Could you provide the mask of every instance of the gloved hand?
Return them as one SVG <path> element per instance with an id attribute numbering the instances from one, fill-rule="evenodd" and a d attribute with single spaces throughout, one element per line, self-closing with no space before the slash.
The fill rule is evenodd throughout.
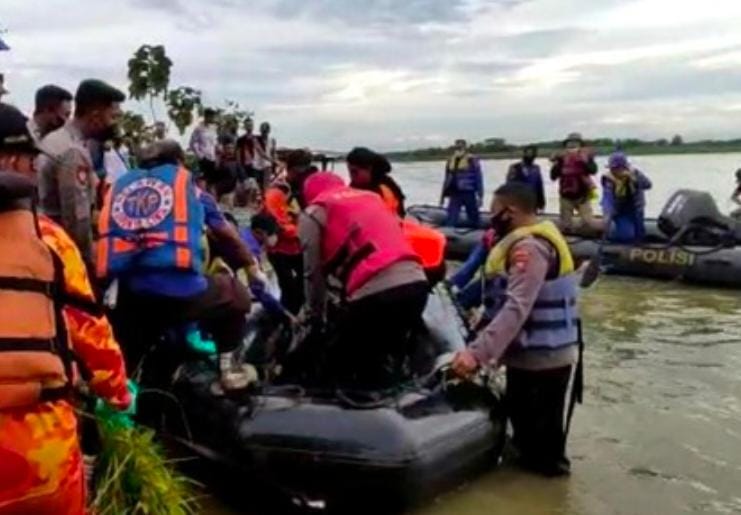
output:
<path id="1" fill-rule="evenodd" d="M 95 412 L 96 416 L 111 425 L 123 428 L 129 428 L 133 427 L 133 422 L 132 417 L 137 413 L 137 401 L 139 389 L 137 384 L 130 378 L 127 382 L 127 388 L 131 397 L 131 401 L 128 407 L 122 410 L 113 406 L 101 399 L 96 402 Z"/>

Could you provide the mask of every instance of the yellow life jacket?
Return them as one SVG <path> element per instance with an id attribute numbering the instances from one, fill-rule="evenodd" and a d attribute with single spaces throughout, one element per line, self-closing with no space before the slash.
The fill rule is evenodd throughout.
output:
<path id="1" fill-rule="evenodd" d="M 456 152 L 450 157 L 447 163 L 447 170 L 451 172 L 461 172 L 468 171 L 470 167 L 470 162 L 472 158 L 471 154 L 467 152 L 462 153 Z"/>
<path id="2" fill-rule="evenodd" d="M 509 252 L 516 243 L 526 237 L 531 236 L 547 240 L 557 251 L 559 258 L 559 277 L 565 276 L 574 272 L 574 262 L 571 252 L 565 239 L 553 222 L 547 220 L 534 224 L 516 229 L 496 244 L 490 252 L 485 265 L 484 271 L 487 278 L 491 278 L 506 273 Z"/>

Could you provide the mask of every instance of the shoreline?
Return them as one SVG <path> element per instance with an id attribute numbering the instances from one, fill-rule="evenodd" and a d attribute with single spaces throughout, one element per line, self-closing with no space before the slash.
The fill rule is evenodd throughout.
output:
<path id="1" fill-rule="evenodd" d="M 690 155 L 720 154 L 741 153 L 741 146 L 720 146 L 716 148 L 705 146 L 684 145 L 667 152 L 667 148 L 653 147 L 640 147 L 623 149 L 628 156 L 657 156 Z M 420 162 L 447 161 L 449 153 L 439 153 L 423 155 L 416 154 L 412 152 L 390 152 L 386 154 L 389 159 L 395 162 Z M 517 160 L 521 158 L 523 152 L 519 149 L 514 150 L 491 152 L 471 152 L 483 160 Z M 547 159 L 550 154 L 560 150 L 559 148 L 544 147 L 539 149 L 539 159 Z M 598 157 L 604 157 L 614 152 L 614 148 L 600 147 L 592 147 Z M 738 166 L 741 167 L 741 161 Z"/>

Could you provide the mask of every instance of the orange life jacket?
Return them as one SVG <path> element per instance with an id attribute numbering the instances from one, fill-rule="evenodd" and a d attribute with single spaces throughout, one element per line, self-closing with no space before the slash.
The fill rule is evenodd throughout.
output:
<path id="1" fill-rule="evenodd" d="M 346 187 L 340 177 L 330 173 L 318 173 L 308 178 L 305 187 L 305 198 L 310 205 L 319 205 L 325 209 L 327 218 L 322 240 L 322 264 L 326 273 L 336 276 L 344 285 L 346 294 L 351 295 L 379 273 L 394 264 L 403 261 L 421 261 L 404 236 L 399 219 L 390 213 L 377 194 Z"/>
<path id="2" fill-rule="evenodd" d="M 27 197 L 27 191 L 19 192 L 13 172 L 2 172 L 0 176 L 0 201 L 6 208 L 0 211 L 0 410 L 26 406 L 66 395 L 72 372 L 69 348 L 62 311 L 61 295 L 64 290 L 61 261 L 41 239 L 36 219 L 31 210 L 20 207 L 18 201 Z"/>
<path id="3" fill-rule="evenodd" d="M 414 220 L 407 218 L 402 221 L 403 232 L 406 239 L 420 258 L 423 266 L 425 270 L 434 270 L 439 268 L 444 262 L 446 244 L 447 242 L 444 234 L 430 227 L 425 226 Z"/>

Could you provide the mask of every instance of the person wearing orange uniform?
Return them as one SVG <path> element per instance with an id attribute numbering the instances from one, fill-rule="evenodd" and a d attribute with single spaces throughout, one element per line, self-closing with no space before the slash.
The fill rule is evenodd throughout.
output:
<path id="1" fill-rule="evenodd" d="M 286 184 L 275 183 L 265 192 L 265 211 L 275 218 L 279 226 L 278 243 L 269 249 L 269 260 L 276 273 L 281 291 L 281 304 L 294 315 L 298 313 L 304 303 L 303 276 L 303 261 L 301 243 L 298 236 L 298 220 L 302 204 L 301 195 L 303 182 L 315 169 L 311 164 L 311 154 L 303 150 L 295 150 L 288 155 L 286 161 Z"/>
<path id="2" fill-rule="evenodd" d="M 69 385 L 74 379 L 63 374 L 67 382 L 58 395 L 46 396 L 40 391 L 33 403 L 8 395 L 8 384 L 4 385 L 2 400 L 7 407 L 0 409 L 0 514 L 77 515 L 85 513 L 85 482 L 78 436 L 77 419 L 69 394 Z M 80 368 L 89 372 L 89 385 L 93 392 L 115 408 L 125 409 L 131 402 L 123 359 L 111 327 L 104 315 L 97 311 L 95 298 L 81 253 L 69 235 L 57 224 L 45 217 L 39 217 L 37 225 L 38 233 L 48 249 L 40 248 L 33 237 L 23 243 L 18 239 L 1 243 L 14 244 L 14 248 L 35 248 L 42 254 L 49 251 L 61 261 L 60 291 L 54 294 L 62 306 L 62 319 L 69 347 L 81 364 Z M 14 207 L 5 206 L 5 215 L 27 211 L 35 184 L 34 161 L 37 151 L 25 125 L 25 117 L 14 108 L 0 104 L 0 192 L 0 196 L 9 195 Z M 7 360 L 18 348 L 6 346 L 0 349 L 0 360 Z M 10 295 L 28 295 L 28 291 L 13 291 L 12 287 L 1 292 Z M 20 187 L 26 196 L 11 194 Z M 55 355 L 47 351 L 39 354 Z M 24 255 L 30 262 L 32 257 Z"/>

